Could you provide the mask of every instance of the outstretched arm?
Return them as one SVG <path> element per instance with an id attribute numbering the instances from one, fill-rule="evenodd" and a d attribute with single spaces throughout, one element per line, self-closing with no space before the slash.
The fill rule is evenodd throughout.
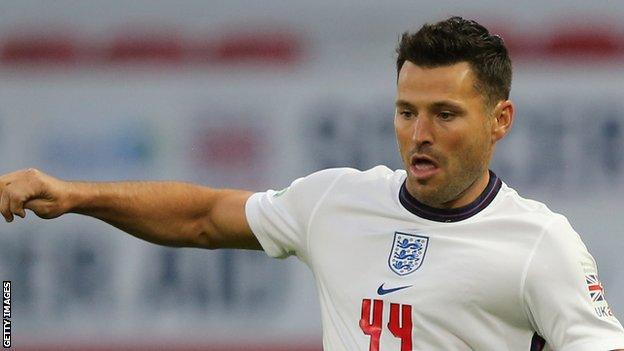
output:
<path id="1" fill-rule="evenodd" d="M 245 212 L 245 203 L 252 193 L 247 191 L 228 189 L 216 189 L 180 182 L 114 182 L 106 183 L 72 182 L 60 180 L 35 169 L 27 169 L 0 176 L 0 212 L 9 223 L 16 215 L 24 218 L 26 209 L 31 210 L 40 217 L 48 219 L 57 217 L 66 213 L 76 213 L 97 218 L 141 239 L 161 245 L 197 247 L 213 249 L 224 248 L 262 249 L 247 223 Z"/>

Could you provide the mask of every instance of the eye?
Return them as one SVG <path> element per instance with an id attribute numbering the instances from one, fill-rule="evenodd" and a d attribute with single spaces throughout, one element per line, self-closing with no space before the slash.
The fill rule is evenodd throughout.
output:
<path id="1" fill-rule="evenodd" d="M 399 112 L 401 116 L 402 116 L 407 119 L 412 118 L 414 115 L 411 111 L 407 110 L 403 110 Z"/>
<path id="2" fill-rule="evenodd" d="M 452 120 L 455 115 L 452 113 L 447 111 L 443 112 L 441 112 L 438 114 L 438 118 L 444 121 Z"/>

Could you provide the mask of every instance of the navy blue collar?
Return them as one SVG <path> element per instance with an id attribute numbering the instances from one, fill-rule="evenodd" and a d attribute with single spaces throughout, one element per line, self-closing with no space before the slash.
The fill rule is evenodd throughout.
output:
<path id="1" fill-rule="evenodd" d="M 457 222 L 471 217 L 479 212 L 488 206 L 496 196 L 502 185 L 502 181 L 498 178 L 496 174 L 490 170 L 488 183 L 486 187 L 479 197 L 469 204 L 460 208 L 444 209 L 436 208 L 428 206 L 420 202 L 411 195 L 407 190 L 405 180 L 402 184 L 399 195 L 399 199 L 404 208 L 416 215 L 422 218 L 434 221 L 443 222 Z"/>

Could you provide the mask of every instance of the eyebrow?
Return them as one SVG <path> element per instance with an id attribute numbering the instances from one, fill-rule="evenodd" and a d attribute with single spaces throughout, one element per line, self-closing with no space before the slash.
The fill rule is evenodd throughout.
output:
<path id="1" fill-rule="evenodd" d="M 465 109 L 460 105 L 454 102 L 446 100 L 437 101 L 427 106 L 428 109 L 433 110 L 445 109 L 449 109 L 457 111 L 464 111 Z M 395 106 L 401 108 L 407 108 L 413 110 L 417 110 L 416 106 L 408 101 L 404 100 L 398 100 L 395 102 Z"/>
<path id="2" fill-rule="evenodd" d="M 409 102 L 405 100 L 396 100 L 395 105 L 397 107 L 403 107 L 408 108 L 414 110 L 416 110 L 415 106 Z"/>

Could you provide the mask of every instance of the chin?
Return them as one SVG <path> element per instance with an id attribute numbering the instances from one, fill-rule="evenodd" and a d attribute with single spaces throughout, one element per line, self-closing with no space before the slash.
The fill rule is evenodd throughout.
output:
<path id="1" fill-rule="evenodd" d="M 414 188 L 418 187 L 422 188 L 422 191 L 429 192 L 435 192 L 435 189 L 429 189 L 434 187 L 436 188 L 440 187 L 440 182 L 441 184 L 442 180 L 439 173 L 428 178 L 418 179 L 408 172 L 408 180 L 414 187 Z"/>
<path id="2" fill-rule="evenodd" d="M 414 196 L 417 200 L 426 204 L 431 200 L 437 197 L 438 190 L 431 185 L 426 185 L 430 180 L 419 181 L 414 179 L 411 181 L 412 185 L 408 190 L 413 190 L 412 196 Z"/>
<path id="3" fill-rule="evenodd" d="M 448 190 L 450 189 L 450 185 L 441 185 L 433 179 L 419 180 L 413 179 L 410 181 L 411 185 L 407 190 L 413 190 L 412 196 L 413 196 L 420 202 L 428 206 L 435 207 L 444 207 L 445 202 L 451 201 Z"/>

